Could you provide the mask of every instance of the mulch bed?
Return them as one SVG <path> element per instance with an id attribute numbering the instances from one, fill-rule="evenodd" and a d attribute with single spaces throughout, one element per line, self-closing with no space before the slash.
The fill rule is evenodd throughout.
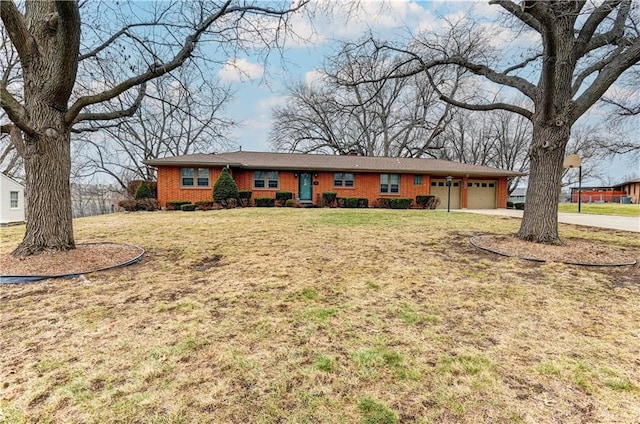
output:
<path id="1" fill-rule="evenodd" d="M 563 245 L 548 245 L 523 241 L 512 235 L 482 235 L 471 238 L 471 243 L 477 247 L 501 255 L 542 262 L 557 262 L 580 265 L 603 266 L 634 265 L 639 252 L 633 249 L 585 240 L 573 238 L 563 239 Z"/>
<path id="2" fill-rule="evenodd" d="M 0 268 L 2 276 L 29 276 L 52 275 L 82 274 L 113 267 L 132 260 L 141 255 L 144 251 L 139 247 L 133 245 L 116 243 L 85 243 L 76 245 L 76 249 L 64 252 L 45 252 L 38 255 L 17 258 L 8 253 L 0 255 Z"/>

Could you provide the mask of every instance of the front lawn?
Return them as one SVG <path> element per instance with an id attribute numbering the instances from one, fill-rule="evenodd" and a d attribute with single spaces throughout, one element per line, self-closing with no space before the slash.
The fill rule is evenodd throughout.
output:
<path id="1" fill-rule="evenodd" d="M 606 203 L 581 203 L 581 213 L 590 214 L 610 215 L 629 216 L 636 216 L 640 217 L 640 204 L 628 204 Z M 560 203 L 558 208 L 559 212 L 572 213 L 578 213 L 578 203 Z"/>
<path id="2" fill-rule="evenodd" d="M 148 250 L 141 264 L 70 280 L 51 280 L 34 284 L 0 286 L 0 422 L 179 423 L 321 423 L 636 422 L 640 417 L 640 273 L 638 268 L 581 268 L 553 263 L 540 264 L 496 256 L 471 247 L 468 240 L 472 234 L 516 232 L 519 220 L 499 217 L 431 211 L 252 208 L 226 211 L 131 213 L 76 219 L 76 241 L 131 242 Z M 561 225 L 562 235 L 607 241 L 639 257 L 640 241 L 634 234 Z M 13 249 L 21 237 L 24 227 L 0 228 L 2 253 Z"/>

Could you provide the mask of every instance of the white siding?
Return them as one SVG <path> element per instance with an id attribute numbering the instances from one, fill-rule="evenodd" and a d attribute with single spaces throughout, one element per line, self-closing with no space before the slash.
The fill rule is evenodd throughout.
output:
<path id="1" fill-rule="evenodd" d="M 25 204 L 24 187 L 15 181 L 1 173 L 0 174 L 0 224 L 5 225 L 9 223 L 20 222 L 24 222 L 25 218 Z M 12 201 L 11 192 L 17 192 L 18 205 L 17 209 L 12 207 Z"/>

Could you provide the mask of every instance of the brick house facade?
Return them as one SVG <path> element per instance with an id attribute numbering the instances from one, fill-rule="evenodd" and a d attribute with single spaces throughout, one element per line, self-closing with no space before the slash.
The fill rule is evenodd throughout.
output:
<path id="1" fill-rule="evenodd" d="M 212 189 L 223 167 L 227 166 L 239 189 L 252 191 L 252 197 L 275 197 L 276 191 L 290 191 L 300 202 L 318 204 L 323 192 L 336 192 L 338 197 L 352 197 L 367 198 L 370 205 L 374 205 L 379 198 L 407 197 L 415 200 L 417 195 L 433 194 L 441 198 L 440 207 L 447 208 L 447 193 L 446 176 L 453 177 L 451 188 L 451 208 L 505 208 L 507 200 L 507 178 L 524 175 L 511 171 L 434 159 L 397 158 L 250 152 L 236 152 L 217 154 L 195 154 L 145 161 L 145 164 L 157 167 L 158 189 L 158 201 L 161 206 L 172 200 L 204 201 L 212 199 Z"/>

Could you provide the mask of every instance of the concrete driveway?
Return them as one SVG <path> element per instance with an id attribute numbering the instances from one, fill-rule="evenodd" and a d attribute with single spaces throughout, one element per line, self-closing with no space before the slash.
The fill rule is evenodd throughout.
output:
<path id="1" fill-rule="evenodd" d="M 588 214 L 568 213 L 558 213 L 558 221 L 563 223 L 604 228 L 635 232 L 640 232 L 640 217 L 617 216 Z M 476 213 L 490 215 L 505 216 L 517 218 L 522 218 L 523 214 L 523 210 L 507 209 L 494 209 L 474 210 L 462 209 L 455 212 Z"/>

